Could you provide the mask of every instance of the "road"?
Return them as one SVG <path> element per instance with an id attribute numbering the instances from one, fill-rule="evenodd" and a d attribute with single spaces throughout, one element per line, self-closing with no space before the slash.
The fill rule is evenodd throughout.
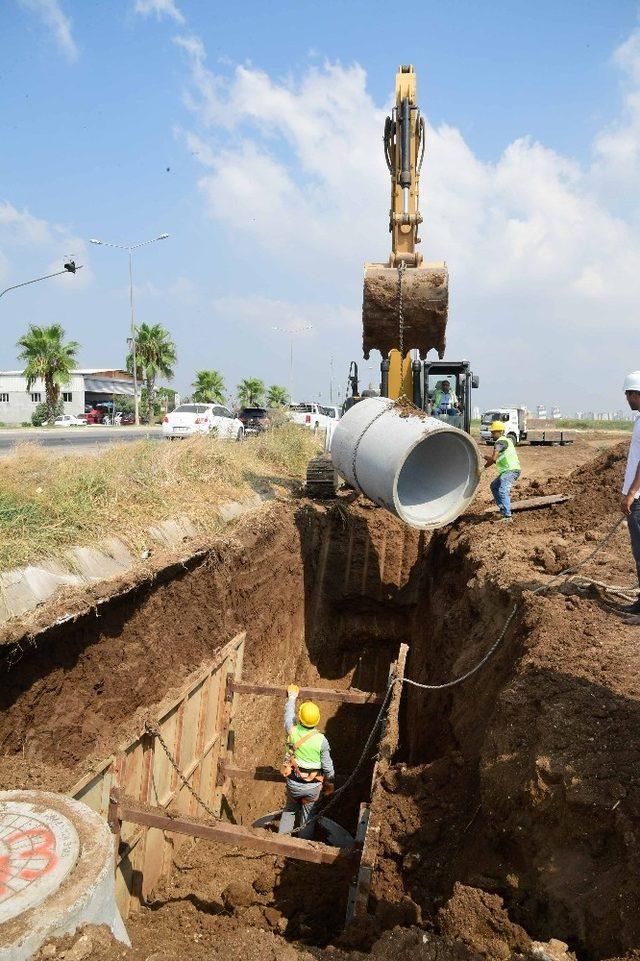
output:
<path id="1" fill-rule="evenodd" d="M 159 439 L 161 435 L 161 426 L 133 428 L 121 427 L 105 427 L 97 426 L 63 428 L 59 429 L 22 429 L 0 430 L 0 456 L 6 455 L 18 444 L 27 442 L 34 443 L 63 452 L 89 453 L 96 450 L 106 444 L 118 442 L 130 442 L 143 439 Z"/>

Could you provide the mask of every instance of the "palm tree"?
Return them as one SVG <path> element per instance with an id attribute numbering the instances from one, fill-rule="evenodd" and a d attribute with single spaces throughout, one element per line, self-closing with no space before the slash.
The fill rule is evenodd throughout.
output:
<path id="1" fill-rule="evenodd" d="M 265 385 L 262 380 L 255 378 L 248 378 L 242 380 L 237 387 L 237 394 L 240 404 L 244 406 L 253 406 L 257 405 L 263 400 L 265 393 Z"/>
<path id="2" fill-rule="evenodd" d="M 221 374 L 215 370 L 200 370 L 195 372 L 195 379 L 191 386 L 194 387 L 194 400 L 203 403 L 224 403 L 225 385 L 224 380 Z"/>
<path id="3" fill-rule="evenodd" d="M 21 350 L 18 357 L 27 364 L 22 374 L 27 380 L 26 390 L 30 391 L 35 381 L 40 378 L 44 381 L 48 419 L 49 424 L 53 422 L 57 414 L 61 387 L 69 383 L 71 374 L 76 365 L 76 355 L 80 346 L 75 340 L 64 344 L 65 332 L 60 324 L 53 324 L 47 327 L 34 325 L 30 325 L 27 333 L 18 340 L 17 345 Z"/>
<path id="4" fill-rule="evenodd" d="M 273 385 L 269 387 L 267 394 L 267 402 L 269 407 L 273 408 L 286 406 L 289 402 L 289 395 L 287 390 L 283 387 L 279 385 Z"/>
<path id="5" fill-rule="evenodd" d="M 140 379 L 144 379 L 147 391 L 147 400 L 150 420 L 153 413 L 155 401 L 155 385 L 157 377 L 161 375 L 170 380 L 174 375 L 174 366 L 177 360 L 177 354 L 176 347 L 167 329 L 160 324 L 150 325 L 143 322 L 136 330 L 136 358 L 137 374 Z M 133 368 L 133 357 L 130 353 L 127 359 L 127 367 L 130 372 Z"/>

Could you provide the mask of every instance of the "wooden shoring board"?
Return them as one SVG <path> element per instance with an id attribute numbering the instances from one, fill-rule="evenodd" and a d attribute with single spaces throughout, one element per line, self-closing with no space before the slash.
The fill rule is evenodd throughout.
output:
<path id="1" fill-rule="evenodd" d="M 382 696 L 373 692 L 350 690 L 341 690 L 325 688 L 316 688 L 300 687 L 299 692 L 299 698 L 307 698 L 319 701 L 359 705 L 374 705 L 382 703 Z M 287 698 L 287 687 L 265 684 L 258 684 L 235 679 L 229 683 L 233 693 L 247 693 L 257 695 L 266 695 L 281 698 Z"/>
<path id="2" fill-rule="evenodd" d="M 371 884 L 378 856 L 380 828 L 376 815 L 376 802 L 379 795 L 382 775 L 389 765 L 399 745 L 399 718 L 403 684 L 395 681 L 387 712 L 385 729 L 379 745 L 379 759 L 374 768 L 372 779 L 371 801 L 367 810 L 361 810 L 361 818 L 359 826 L 364 837 L 358 872 L 347 910 L 347 922 L 367 914 Z M 390 678 L 404 678 L 409 647 L 404 643 L 400 645 L 397 659 L 390 673 Z"/>
<path id="3" fill-rule="evenodd" d="M 565 502 L 571 499 L 571 495 L 548 495 L 544 496 L 534 497 L 512 502 L 511 507 L 512 512 L 542 508 Z M 496 513 L 500 510 L 496 504 L 487 509 L 486 513 Z"/>
<path id="4" fill-rule="evenodd" d="M 192 674 L 175 695 L 163 701 L 156 711 L 154 721 L 188 782 L 209 803 L 213 804 L 218 758 L 220 756 L 226 675 L 230 659 L 240 664 L 246 633 L 241 632 L 221 648 L 211 663 Z M 98 764 L 69 790 L 69 795 L 83 802 L 105 818 L 110 814 L 110 798 L 114 789 L 132 797 L 138 806 L 154 805 L 160 811 L 176 810 L 181 815 L 204 814 L 196 800 L 179 779 L 164 752 L 158 738 L 142 730 L 136 736 L 121 744 L 117 752 Z M 119 836 L 120 852 L 116 854 L 116 897 L 121 913 L 126 917 L 135 904 L 146 898 L 157 882 L 171 867 L 175 845 L 184 839 L 178 835 L 167 835 L 156 826 L 125 823 Z"/>
<path id="5" fill-rule="evenodd" d="M 229 809 L 228 795 L 231 790 L 232 782 L 224 773 L 225 766 L 234 766 L 235 734 L 234 721 L 239 709 L 239 692 L 234 689 L 234 683 L 239 681 L 242 675 L 244 648 L 244 642 L 230 656 L 226 664 L 226 674 L 222 707 L 220 748 L 217 762 L 213 809 L 216 817 L 220 817 L 225 803 Z"/>
<path id="6" fill-rule="evenodd" d="M 339 859 L 343 860 L 352 856 L 354 851 L 296 838 L 279 836 L 260 829 L 248 828 L 220 820 L 201 821 L 189 818 L 168 816 L 163 809 L 143 808 L 126 798 L 114 798 L 113 810 L 119 822 L 136 824 L 159 830 L 164 833 L 186 835 L 265 852 L 278 856 L 320 864 L 331 864 Z"/>

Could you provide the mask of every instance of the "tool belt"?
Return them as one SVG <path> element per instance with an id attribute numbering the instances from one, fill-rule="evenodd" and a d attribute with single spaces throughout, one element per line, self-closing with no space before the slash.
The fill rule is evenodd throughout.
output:
<path id="1" fill-rule="evenodd" d="M 297 762 L 295 755 L 296 750 L 311 737 L 316 733 L 313 729 L 300 738 L 294 743 L 289 745 L 289 749 L 287 750 L 281 770 L 281 774 L 286 778 L 290 778 L 303 783 L 321 783 L 324 779 L 324 775 L 318 770 L 305 770 L 300 768 Z"/>

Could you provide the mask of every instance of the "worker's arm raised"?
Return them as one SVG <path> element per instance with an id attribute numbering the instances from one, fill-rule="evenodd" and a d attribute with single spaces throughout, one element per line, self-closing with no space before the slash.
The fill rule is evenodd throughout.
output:
<path id="1" fill-rule="evenodd" d="M 300 688 L 294 684 L 290 684 L 287 689 L 287 699 L 285 703 L 284 714 L 284 724 L 285 730 L 288 735 L 295 723 L 295 712 L 296 702 Z"/>

